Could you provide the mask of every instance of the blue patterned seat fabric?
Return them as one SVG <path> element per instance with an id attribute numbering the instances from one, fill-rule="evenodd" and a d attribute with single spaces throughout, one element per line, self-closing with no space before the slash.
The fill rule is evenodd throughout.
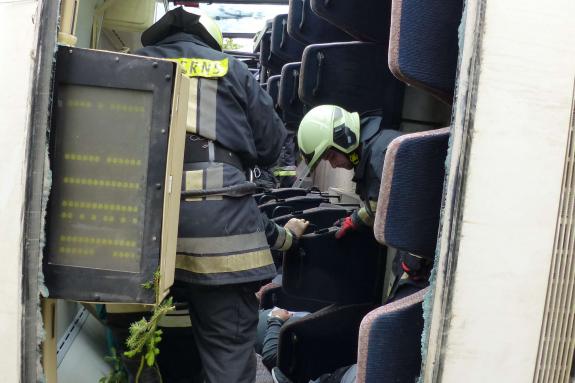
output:
<path id="1" fill-rule="evenodd" d="M 449 128 L 435 130 L 404 135 L 394 140 L 388 147 L 385 159 L 374 228 L 376 239 L 386 245 L 432 259 L 435 252 L 441 205 L 445 172 L 445 161 L 447 154 L 449 138 Z"/>
<path id="2" fill-rule="evenodd" d="M 401 80 L 411 85 L 425 89 L 451 105 L 454 89 L 458 56 L 458 28 L 461 21 L 463 0 L 393 0 L 391 30 L 389 52 L 389 65 L 392 72 Z"/>

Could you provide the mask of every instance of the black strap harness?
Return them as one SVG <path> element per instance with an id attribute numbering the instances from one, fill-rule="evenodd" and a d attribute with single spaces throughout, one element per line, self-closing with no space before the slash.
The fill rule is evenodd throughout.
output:
<path id="1" fill-rule="evenodd" d="M 236 154 L 220 145 L 218 142 L 206 139 L 202 137 L 194 135 L 188 135 L 186 138 L 184 157 L 184 163 L 211 162 L 216 162 L 225 163 L 233 166 L 244 172 L 243 164 L 240 159 Z"/>

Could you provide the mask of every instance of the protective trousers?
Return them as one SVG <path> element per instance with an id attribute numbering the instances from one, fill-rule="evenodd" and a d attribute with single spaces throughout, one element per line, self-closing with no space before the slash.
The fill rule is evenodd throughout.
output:
<path id="1" fill-rule="evenodd" d="M 204 369 L 206 383 L 254 383 L 256 374 L 256 361 L 254 349 L 258 319 L 258 302 L 255 294 L 259 289 L 261 282 L 251 282 L 242 284 L 211 286 L 188 284 L 185 293 L 188 302 L 193 333 Z"/>

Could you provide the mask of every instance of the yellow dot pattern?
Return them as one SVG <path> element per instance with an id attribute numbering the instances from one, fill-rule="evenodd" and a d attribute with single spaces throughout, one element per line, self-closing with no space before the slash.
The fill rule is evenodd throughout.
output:
<path id="1" fill-rule="evenodd" d="M 63 200 L 60 205 L 65 208 L 74 208 L 95 210 L 108 211 L 112 211 L 132 213 L 138 213 L 138 207 L 133 205 L 111 204 L 96 202 L 85 201 L 69 200 Z"/>
<path id="2" fill-rule="evenodd" d="M 144 106 L 135 105 L 131 105 L 118 103 L 113 103 L 111 104 L 110 105 L 110 110 L 115 111 L 121 112 L 136 113 L 141 113 L 145 112 L 145 110 Z"/>
<path id="3" fill-rule="evenodd" d="M 63 242 L 75 244 L 90 245 L 110 246 L 123 247 L 136 247 L 136 241 L 123 240 L 117 239 L 112 239 L 95 237 L 77 236 L 66 236 L 62 235 L 64 236 L 60 236 L 60 241 Z"/>
<path id="4" fill-rule="evenodd" d="M 83 255 L 94 255 L 95 252 L 94 249 L 86 249 L 84 248 L 72 247 L 63 246 L 59 248 L 59 251 L 64 254 Z"/>
<path id="5" fill-rule="evenodd" d="M 92 103 L 89 101 L 83 100 L 79 100 L 71 99 L 67 101 L 67 106 L 71 108 L 90 108 L 92 107 Z"/>
<path id="6" fill-rule="evenodd" d="M 66 153 L 64 154 L 64 158 L 65 160 L 78 161 L 89 162 L 93 162 L 95 163 L 100 162 L 100 157 L 96 155 L 91 155 L 72 153 Z"/>
<path id="7" fill-rule="evenodd" d="M 112 180 L 96 179 L 89 178 L 69 177 L 64 177 L 62 181 L 66 184 L 84 185 L 88 186 L 107 187 L 123 189 L 139 189 L 139 183 Z"/>
<path id="8" fill-rule="evenodd" d="M 136 258 L 136 254 L 132 252 L 117 251 L 113 251 L 112 254 L 112 256 L 116 257 L 125 258 Z"/>
<path id="9" fill-rule="evenodd" d="M 71 219 L 73 218 L 73 214 L 69 212 L 62 212 L 60 215 L 61 218 L 64 219 Z"/>
<path id="10" fill-rule="evenodd" d="M 110 157 L 106 157 L 106 162 L 109 164 L 115 165 L 134 166 L 140 166 L 142 162 L 138 159 L 128 158 Z"/>

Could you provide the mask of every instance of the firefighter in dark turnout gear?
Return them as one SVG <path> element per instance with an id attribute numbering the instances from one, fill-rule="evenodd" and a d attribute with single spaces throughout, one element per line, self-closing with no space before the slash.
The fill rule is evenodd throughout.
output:
<path id="1" fill-rule="evenodd" d="M 391 141 L 401 135 L 399 131 L 385 128 L 382 124 L 382 117 L 376 114 L 366 115 L 361 118 L 357 113 L 351 113 L 340 107 L 331 105 L 323 105 L 314 108 L 307 113 L 301 121 L 298 132 L 298 143 L 300 150 L 307 160 L 307 167 L 301 179 L 305 177 L 317 164 L 322 159 L 328 161 L 333 168 L 343 168 L 355 170 L 353 180 L 356 184 L 356 192 L 365 205 L 341 222 L 341 227 L 336 234 L 336 238 L 341 238 L 348 231 L 373 226 L 381 181 L 384 160 L 387 147 Z"/>
<path id="2" fill-rule="evenodd" d="M 258 318 L 258 304 L 255 294 L 263 281 L 273 278 L 276 274 L 268 241 L 277 247 L 284 247 L 292 243 L 293 233 L 264 219 L 251 195 L 238 193 L 232 197 L 225 193 L 210 194 L 209 191 L 230 189 L 239 190 L 248 183 L 246 175 L 248 169 L 254 166 L 266 167 L 276 163 L 286 135 L 285 127 L 274 111 L 271 99 L 241 62 L 222 52 L 222 34 L 215 22 L 207 17 L 186 12 L 183 8 L 176 8 L 168 13 L 142 34 L 143 47 L 137 54 L 171 59 L 180 63 L 191 80 L 184 162 L 183 191 L 206 191 L 206 195 L 186 198 L 181 202 L 176 265 L 176 283 L 185 290 L 184 299 L 188 301 L 192 327 L 208 383 L 254 382 L 256 369 L 253 349 Z"/>

